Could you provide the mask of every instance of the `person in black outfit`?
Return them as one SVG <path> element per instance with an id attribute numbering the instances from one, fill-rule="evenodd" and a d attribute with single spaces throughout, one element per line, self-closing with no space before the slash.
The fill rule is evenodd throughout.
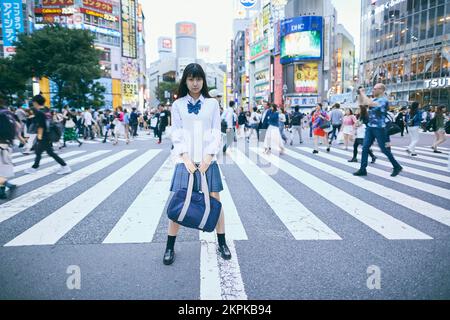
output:
<path id="1" fill-rule="evenodd" d="M 32 100 L 34 108 L 35 116 L 37 127 L 37 141 L 35 149 L 36 157 L 33 166 L 24 172 L 29 174 L 36 172 L 39 167 L 40 162 L 42 155 L 44 151 L 57 162 L 61 165 L 61 169 L 56 173 L 61 174 L 67 174 L 71 172 L 70 167 L 54 152 L 52 143 L 49 136 L 49 125 L 51 121 L 51 116 L 49 108 L 45 107 L 44 106 L 46 99 L 41 95 L 35 95 Z"/>
<path id="2" fill-rule="evenodd" d="M 165 131 L 167 126 L 168 126 L 168 115 L 166 110 L 164 110 L 164 106 L 160 104 L 159 108 L 159 112 L 158 117 L 159 119 L 157 127 L 158 142 L 156 143 L 161 144 L 162 140 L 162 135 Z"/>
<path id="3" fill-rule="evenodd" d="M 395 120 L 395 123 L 400 127 L 401 131 L 401 135 L 403 138 L 404 134 L 406 121 L 405 120 L 405 116 L 406 110 L 402 108 L 398 114 Z"/>
<path id="4" fill-rule="evenodd" d="M 136 137 L 138 134 L 137 135 L 138 123 L 138 115 L 134 106 L 130 115 L 130 123 L 129 123 L 132 130 L 132 137 Z"/>

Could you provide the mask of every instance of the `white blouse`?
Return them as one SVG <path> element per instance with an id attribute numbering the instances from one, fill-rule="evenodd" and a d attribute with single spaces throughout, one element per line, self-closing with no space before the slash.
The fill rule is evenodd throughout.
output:
<path id="1" fill-rule="evenodd" d="M 220 107 L 216 99 L 210 98 L 205 98 L 201 95 L 198 100 L 194 100 L 189 94 L 175 101 L 172 107 L 172 132 L 171 137 L 174 148 L 173 153 L 176 162 L 182 162 L 182 154 L 186 152 L 194 163 L 200 163 L 207 154 L 213 155 L 213 161 L 217 160 L 216 154 L 219 152 L 222 146 Z M 201 102 L 201 108 L 198 114 L 188 112 L 188 102 L 191 102 L 194 106 L 199 99 Z"/>

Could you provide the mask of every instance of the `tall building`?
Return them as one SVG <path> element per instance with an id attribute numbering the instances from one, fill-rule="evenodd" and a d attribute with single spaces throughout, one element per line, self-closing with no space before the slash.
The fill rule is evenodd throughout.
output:
<path id="1" fill-rule="evenodd" d="M 336 58 L 335 52 L 336 44 L 335 38 L 336 30 L 337 13 L 330 0 L 291 0 L 286 4 L 285 11 L 286 19 L 282 21 L 280 28 L 280 60 L 283 65 L 283 81 L 286 94 L 285 105 L 290 106 L 297 105 L 304 108 L 314 107 L 319 102 L 327 102 L 332 88 L 337 79 Z"/>
<path id="2" fill-rule="evenodd" d="M 336 94 L 341 94 L 349 92 L 354 91 L 354 80 L 356 73 L 356 67 L 355 46 L 353 38 L 343 25 L 338 24 L 336 28 L 336 36 L 335 53 L 336 59 L 336 79 L 333 88 Z"/>
<path id="3" fill-rule="evenodd" d="M 207 77 L 207 83 L 210 88 L 216 88 L 222 91 L 224 75 L 224 66 L 219 63 L 211 63 L 199 58 L 198 52 L 203 49 L 204 51 L 205 46 L 197 44 L 197 39 L 196 34 L 197 32 L 195 23 L 185 21 L 176 23 L 176 46 L 174 51 L 173 40 L 169 37 L 160 37 L 158 40 L 158 47 L 159 59 L 151 63 L 149 69 L 147 70 L 149 87 L 149 92 L 150 98 L 149 102 L 150 106 L 154 107 L 160 103 L 170 102 L 174 97 L 167 97 L 165 102 L 157 100 L 156 92 L 162 82 L 177 83 L 182 77 L 185 67 L 191 63 L 199 63 L 203 67 Z"/>
<path id="4" fill-rule="evenodd" d="M 30 32 L 41 29 L 47 24 L 60 24 L 68 28 L 89 30 L 95 37 L 95 47 L 102 52 L 100 62 L 103 76 L 97 81 L 106 88 L 105 99 L 106 108 L 115 108 L 122 106 L 129 109 L 133 107 L 144 109 L 146 85 L 145 34 L 144 26 L 145 20 L 139 0 L 42 0 L 28 1 L 22 0 L 27 13 L 25 21 L 24 30 Z M 40 89 L 50 102 L 57 89 L 55 85 L 47 79 L 40 79 Z M 4 0 L 2 5 L 6 2 L 15 2 L 21 0 Z"/>
<path id="5" fill-rule="evenodd" d="M 406 103 L 408 101 L 417 101 L 424 105 L 450 104 L 450 2 L 445 0 L 398 0 L 394 1 L 382 0 L 362 0 L 362 4 L 360 68 L 359 72 L 360 82 L 371 92 L 374 85 L 379 82 L 384 83 L 393 105 Z"/>

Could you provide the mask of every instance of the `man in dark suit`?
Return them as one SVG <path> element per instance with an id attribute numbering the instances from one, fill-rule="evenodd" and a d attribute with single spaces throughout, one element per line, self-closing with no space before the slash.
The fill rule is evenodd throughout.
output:
<path id="1" fill-rule="evenodd" d="M 259 140 L 260 142 L 264 142 L 266 131 L 269 125 L 268 120 L 269 122 L 269 116 L 271 112 L 270 103 L 266 101 L 264 103 L 264 110 L 262 114 L 260 123 L 259 124 Z"/>

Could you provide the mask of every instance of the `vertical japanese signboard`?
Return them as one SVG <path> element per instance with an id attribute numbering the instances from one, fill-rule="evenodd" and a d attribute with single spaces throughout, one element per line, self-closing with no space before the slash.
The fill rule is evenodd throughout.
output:
<path id="1" fill-rule="evenodd" d="M 137 57 L 137 22 L 136 20 L 137 12 L 136 0 L 121 0 L 122 31 L 122 56 L 124 57 L 136 59 Z"/>
<path id="2" fill-rule="evenodd" d="M 1 0 L 1 13 L 3 28 L 3 36 L 4 56 L 6 57 L 15 54 L 15 48 L 14 43 L 17 39 L 18 34 L 24 32 L 24 25 L 22 7 L 22 0 Z"/>

